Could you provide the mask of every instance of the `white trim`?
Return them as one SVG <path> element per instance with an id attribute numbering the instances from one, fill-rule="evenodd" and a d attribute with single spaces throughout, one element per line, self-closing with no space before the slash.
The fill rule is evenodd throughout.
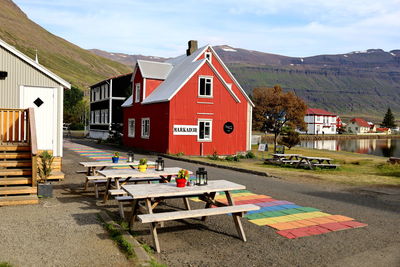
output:
<path id="1" fill-rule="evenodd" d="M 231 88 L 231 86 L 229 86 L 223 78 L 222 76 L 217 70 L 211 63 L 207 61 L 207 63 L 214 72 L 219 80 L 220 80 L 225 87 L 231 95 L 235 100 L 236 102 L 241 103 L 240 99 L 238 98 Z"/>
<path id="2" fill-rule="evenodd" d="M 128 137 L 131 138 L 135 138 L 135 133 L 136 123 L 134 118 L 128 118 Z M 133 131 L 131 131 L 130 122 L 132 122 L 133 120 Z"/>
<path id="3" fill-rule="evenodd" d="M 141 98 L 140 96 L 141 92 L 141 87 L 140 85 L 142 84 L 138 83 L 135 83 L 135 103 L 139 103 Z"/>
<path id="4" fill-rule="evenodd" d="M 66 81 L 47 69 L 24 54 L 12 46 L 6 43 L 2 40 L 0 38 L 0 46 L 4 47 L 7 50 L 12 53 L 19 58 L 38 70 L 45 74 L 51 78 L 56 81 L 65 88 L 70 89 L 71 89 L 71 84 Z"/>
<path id="5" fill-rule="evenodd" d="M 143 95 L 142 98 L 142 102 L 146 97 L 146 78 L 143 78 L 143 88 L 142 92 L 143 90 L 142 95 Z"/>
<path id="6" fill-rule="evenodd" d="M 197 113 L 197 115 L 214 115 L 214 113 Z"/>
<path id="7" fill-rule="evenodd" d="M 212 136 L 213 124 L 213 120 L 211 119 L 207 119 L 201 118 L 203 119 L 198 119 L 197 123 L 198 127 L 198 131 L 197 140 L 199 142 L 212 142 Z M 210 129 L 209 138 L 207 139 L 200 139 L 200 134 L 201 130 L 200 126 L 200 122 L 210 122 Z"/>
<path id="8" fill-rule="evenodd" d="M 246 93 L 240 85 L 233 75 L 226 66 L 218 55 L 212 47 L 213 46 L 208 46 L 211 50 L 218 61 L 222 66 L 239 89 L 245 97 L 250 103 L 253 107 L 255 106 L 254 104 Z"/>
<path id="9" fill-rule="evenodd" d="M 109 130 L 111 130 L 112 120 L 112 102 L 113 98 L 112 100 L 113 90 L 113 80 L 111 79 L 109 87 L 109 91 L 111 98 L 110 96 L 109 105 L 109 119 L 108 123 L 109 127 Z"/>
<path id="10" fill-rule="evenodd" d="M 144 118 L 142 118 L 141 121 L 141 138 L 145 139 L 149 139 L 150 137 L 150 118 L 148 117 Z M 145 136 L 144 130 L 143 123 L 146 121 L 148 121 L 148 132 Z"/>
<path id="11" fill-rule="evenodd" d="M 205 55 L 205 59 L 210 61 L 211 63 L 212 61 L 212 52 L 208 52 L 208 51 L 204 53 Z"/>
<path id="12" fill-rule="evenodd" d="M 213 76 L 199 75 L 198 80 L 198 97 L 201 98 L 213 98 Z M 206 86 L 209 82 L 210 86 L 210 95 L 205 94 L 203 95 L 200 94 L 201 80 L 204 79 L 205 81 L 205 86 L 204 90 L 206 93 Z"/>
<path id="13" fill-rule="evenodd" d="M 197 102 L 197 104 L 215 104 L 212 102 Z"/>

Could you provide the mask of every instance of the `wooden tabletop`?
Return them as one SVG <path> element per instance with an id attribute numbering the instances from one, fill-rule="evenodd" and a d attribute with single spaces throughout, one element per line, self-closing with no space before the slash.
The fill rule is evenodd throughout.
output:
<path id="1" fill-rule="evenodd" d="M 207 192 L 218 192 L 223 191 L 242 190 L 246 188 L 244 185 L 237 184 L 229 181 L 223 180 L 214 180 L 212 181 L 208 181 L 208 185 L 202 186 L 187 186 L 182 188 L 176 186 L 176 183 L 170 183 L 148 184 L 135 184 L 123 185 L 122 188 L 131 196 L 135 199 L 141 199 L 157 197 L 177 197 L 189 195 L 203 194 Z"/>
<path id="2" fill-rule="evenodd" d="M 332 159 L 330 158 L 316 157 L 300 156 L 300 158 L 302 158 L 310 160 L 326 160 L 331 161 Z"/>
<path id="3" fill-rule="evenodd" d="M 273 156 L 280 157 L 291 157 L 302 156 L 299 154 L 282 154 L 277 153 L 273 154 Z"/>
<path id="4" fill-rule="evenodd" d="M 105 176 L 107 178 L 129 178 L 127 177 L 140 178 L 153 177 L 162 176 L 177 175 L 178 173 L 182 168 L 178 167 L 172 167 L 170 168 L 165 168 L 164 171 L 157 171 L 154 169 L 147 169 L 146 172 L 141 172 L 137 170 L 131 169 L 122 169 L 104 170 L 98 171 L 98 174 Z M 192 174 L 191 170 L 188 174 Z"/>
<path id="5" fill-rule="evenodd" d="M 103 161 L 85 162 L 80 162 L 79 164 L 85 167 L 104 167 L 123 166 L 137 166 L 139 165 L 139 161 L 128 162 L 126 161 L 120 161 L 117 163 L 113 163 L 110 158 L 110 161 Z M 155 165 L 155 162 L 151 161 L 149 161 L 148 160 L 147 165 Z"/>

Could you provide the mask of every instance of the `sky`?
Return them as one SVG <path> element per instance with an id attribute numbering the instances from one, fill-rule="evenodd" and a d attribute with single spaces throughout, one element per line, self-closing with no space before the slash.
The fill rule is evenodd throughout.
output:
<path id="1" fill-rule="evenodd" d="M 112 52 L 168 57 L 173 57 L 185 53 L 188 40 L 198 40 L 200 46 L 207 45 L 228 45 L 233 47 L 289 56 L 302 57 L 325 54 L 341 54 L 349 52 L 380 48 L 388 51 L 400 48 L 400 0 L 227 0 L 109 0 L 13 0 L 26 13 L 29 18 L 49 31 L 85 49 L 94 48 Z"/>

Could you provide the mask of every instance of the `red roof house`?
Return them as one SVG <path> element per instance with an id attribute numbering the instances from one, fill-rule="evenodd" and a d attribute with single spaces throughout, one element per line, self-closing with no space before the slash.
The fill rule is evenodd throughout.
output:
<path id="1" fill-rule="evenodd" d="M 351 133 L 361 134 L 370 132 L 371 130 L 371 126 L 368 122 L 361 118 L 355 118 L 351 119 L 349 124 L 347 126 L 347 131 Z"/>
<path id="2" fill-rule="evenodd" d="M 308 108 L 304 119 L 307 125 L 307 134 L 336 134 L 337 124 L 337 115 L 335 114 L 322 109 L 312 108 Z"/>
<path id="3" fill-rule="evenodd" d="M 146 150 L 172 154 L 181 153 L 188 155 L 209 155 L 215 152 L 220 155 L 229 154 L 250 150 L 251 134 L 251 121 L 253 104 L 240 85 L 210 45 L 197 49 L 197 41 L 190 41 L 186 55 L 171 59 L 163 63 L 150 61 L 138 60 L 132 76 L 132 94 L 123 105 L 124 123 L 124 135 L 123 140 L 125 145 Z"/>

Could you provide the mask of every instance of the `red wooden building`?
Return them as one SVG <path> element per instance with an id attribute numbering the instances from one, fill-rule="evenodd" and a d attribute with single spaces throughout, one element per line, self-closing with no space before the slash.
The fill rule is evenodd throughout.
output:
<path id="1" fill-rule="evenodd" d="M 124 144 L 130 147 L 171 154 L 182 153 L 186 155 L 209 155 L 215 152 L 219 155 L 227 155 L 245 151 L 250 149 L 251 135 L 251 121 L 253 104 L 242 88 L 211 46 L 207 46 L 197 49 L 197 41 L 189 41 L 189 47 L 186 54 L 162 63 L 142 60 L 138 60 L 132 76 L 132 94 L 123 105 L 124 125 Z"/>

